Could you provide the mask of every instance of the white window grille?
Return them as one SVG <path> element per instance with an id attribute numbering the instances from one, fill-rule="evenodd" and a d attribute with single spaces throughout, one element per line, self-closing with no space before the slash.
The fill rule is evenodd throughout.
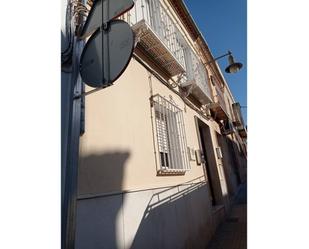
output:
<path id="1" fill-rule="evenodd" d="M 169 101 L 159 95 L 155 95 L 153 98 L 153 104 L 155 116 L 155 125 L 157 142 L 158 156 L 160 167 L 160 171 L 165 172 L 181 172 L 189 170 L 190 166 L 187 153 L 187 146 L 185 134 L 185 130 L 182 110 Z"/>

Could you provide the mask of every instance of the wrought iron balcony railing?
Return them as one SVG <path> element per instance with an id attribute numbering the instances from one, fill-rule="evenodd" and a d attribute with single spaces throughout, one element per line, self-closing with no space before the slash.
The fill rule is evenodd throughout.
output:
<path id="1" fill-rule="evenodd" d="M 184 75 L 182 82 L 185 83 L 187 82 L 195 84 L 192 92 L 203 104 L 212 102 L 211 91 L 207 81 L 207 74 L 204 66 L 186 40 L 176 24 L 170 13 L 159 0 L 135 0 L 135 4 L 133 8 L 122 17 L 132 26 L 137 38 L 142 49 L 149 54 L 154 61 L 164 69 L 170 76 L 174 76 L 182 74 Z"/>
<path id="2" fill-rule="evenodd" d="M 124 15 L 124 19 L 130 24 L 135 32 L 140 44 L 145 50 L 149 54 L 172 76 L 174 76 L 184 72 L 186 68 L 184 54 L 184 40 L 179 30 L 159 0 L 135 0 L 135 4 L 133 8 Z"/>
<path id="3" fill-rule="evenodd" d="M 211 91 L 210 87 L 208 83 L 208 75 L 204 65 L 202 63 L 195 54 L 189 46 L 185 51 L 186 65 L 187 65 L 186 70 L 186 75 L 182 83 L 184 86 L 189 85 L 191 88 L 190 92 L 191 91 L 194 96 L 203 104 L 207 104 L 213 102 Z"/>

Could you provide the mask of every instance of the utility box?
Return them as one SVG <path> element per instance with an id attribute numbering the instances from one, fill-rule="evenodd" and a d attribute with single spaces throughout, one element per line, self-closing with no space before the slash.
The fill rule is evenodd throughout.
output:
<path id="1" fill-rule="evenodd" d="M 197 165 L 201 165 L 203 160 L 202 157 L 202 155 L 201 150 L 195 150 L 195 153 Z"/>
<path id="2" fill-rule="evenodd" d="M 196 161 L 195 151 L 194 148 L 187 147 L 189 159 L 191 161 Z"/>

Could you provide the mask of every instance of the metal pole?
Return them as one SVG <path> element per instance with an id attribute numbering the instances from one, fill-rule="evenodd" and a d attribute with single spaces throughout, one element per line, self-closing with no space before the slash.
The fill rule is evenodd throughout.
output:
<path id="1" fill-rule="evenodd" d="M 61 244 L 61 249 L 74 249 L 75 245 L 76 215 L 77 187 L 78 168 L 79 152 L 80 123 L 81 121 L 81 98 L 73 98 L 77 95 L 81 95 L 82 91 L 82 82 L 79 73 L 79 58 L 83 45 L 83 41 L 78 41 L 75 37 L 72 59 L 72 76 L 70 81 L 64 83 L 70 84 L 70 90 L 68 95 L 69 101 L 69 110 L 67 114 L 69 122 L 67 134 L 62 134 L 62 136 L 67 136 L 67 144 L 65 145 L 67 150 L 66 159 L 62 165 L 62 170 L 63 178 L 62 185 L 63 197 L 62 201 Z"/>
<path id="2" fill-rule="evenodd" d="M 204 65 L 208 65 L 215 61 L 224 57 L 232 54 L 229 50 L 228 53 L 225 54 L 221 56 L 217 57 L 212 60 L 208 61 L 209 62 L 204 63 Z"/>

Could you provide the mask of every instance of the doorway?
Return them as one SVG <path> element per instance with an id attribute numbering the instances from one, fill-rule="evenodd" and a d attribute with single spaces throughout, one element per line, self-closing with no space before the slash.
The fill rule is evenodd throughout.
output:
<path id="1" fill-rule="evenodd" d="M 214 148 L 212 142 L 210 130 L 209 126 L 200 120 L 199 118 L 195 117 L 196 124 L 198 136 L 202 157 L 202 164 L 204 168 L 204 172 L 205 176 L 208 181 L 211 202 L 213 206 L 222 204 L 222 195 L 219 176 L 215 157 L 215 153 Z"/>

